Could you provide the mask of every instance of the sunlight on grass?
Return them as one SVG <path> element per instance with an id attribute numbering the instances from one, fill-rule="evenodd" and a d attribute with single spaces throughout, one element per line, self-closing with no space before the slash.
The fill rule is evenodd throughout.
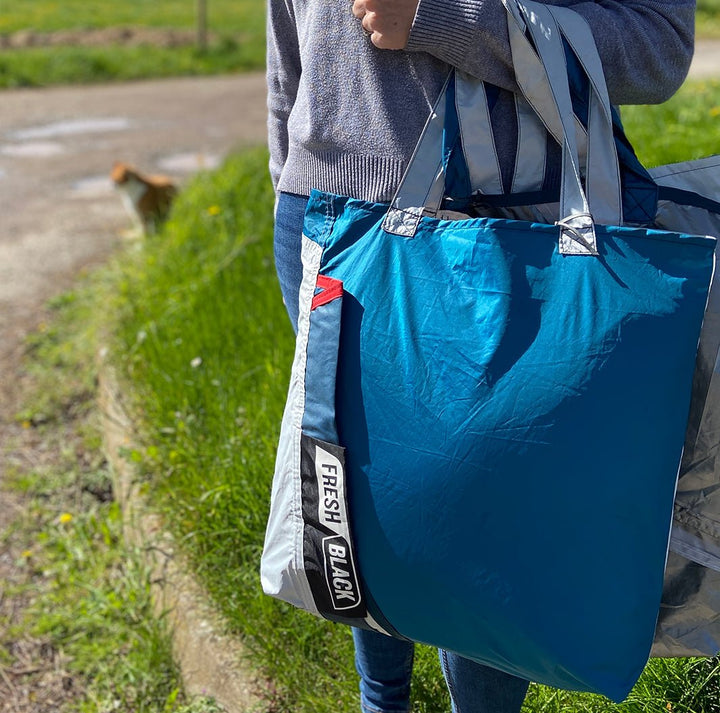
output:
<path id="1" fill-rule="evenodd" d="M 121 3 L 108 2 L 104 0 L 64 0 L 60 3 L 49 0 L 23 0 L 19 2 L 2 2 L 0 14 L 0 32 L 11 32 L 30 28 L 44 32 L 63 29 L 112 27 L 117 25 L 186 28 L 194 28 L 196 17 L 196 3 L 185 0 L 125 0 Z M 261 0 L 213 0 L 207 4 L 209 30 L 243 31 L 249 23 L 256 26 L 262 23 L 264 4 Z"/>
<path id="2" fill-rule="evenodd" d="M 664 104 L 655 106 L 630 106 L 622 108 L 622 117 L 628 136 L 633 143 L 642 162 L 649 167 L 667 163 L 673 163 L 698 158 L 720 152 L 720 80 L 688 81 L 674 97 Z"/>

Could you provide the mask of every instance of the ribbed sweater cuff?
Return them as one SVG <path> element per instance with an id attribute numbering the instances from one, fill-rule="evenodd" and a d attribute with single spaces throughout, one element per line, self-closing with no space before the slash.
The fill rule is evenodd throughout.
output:
<path id="1" fill-rule="evenodd" d="M 281 191 L 307 196 L 312 189 L 321 190 L 373 202 L 389 202 L 403 175 L 404 166 L 401 160 L 385 157 L 329 153 L 314 153 L 297 146 L 291 146 L 278 186 Z"/>
<path id="2" fill-rule="evenodd" d="M 461 66 L 471 44 L 477 40 L 477 34 L 482 12 L 487 10 L 486 3 L 475 0 L 420 0 L 406 49 L 410 51 L 425 51 L 454 66 Z"/>

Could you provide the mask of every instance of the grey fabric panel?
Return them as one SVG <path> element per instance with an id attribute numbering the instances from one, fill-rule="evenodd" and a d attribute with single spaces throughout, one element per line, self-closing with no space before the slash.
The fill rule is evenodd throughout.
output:
<path id="1" fill-rule="evenodd" d="M 717 268 L 712 281 L 703 327 L 700 336 L 686 438 L 676 494 L 673 528 L 664 584 L 663 603 L 660 610 L 652 655 L 668 657 L 687 656 L 712 656 L 720 652 L 720 457 L 720 286 Z M 650 173 L 658 184 L 692 191 L 716 200 L 720 193 L 720 155 L 707 158 L 652 168 Z M 700 208 L 660 200 L 655 223 L 661 229 L 715 236 L 720 236 L 720 215 Z"/>

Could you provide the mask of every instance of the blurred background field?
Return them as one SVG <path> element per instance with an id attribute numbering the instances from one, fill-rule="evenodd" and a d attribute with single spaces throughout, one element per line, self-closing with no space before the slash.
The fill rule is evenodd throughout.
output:
<path id="1" fill-rule="evenodd" d="M 121 4 L 103 0 L 23 0 L 19 2 L 4 0 L 0 5 L 0 34 L 22 30 L 51 31 L 74 28 L 102 28 L 120 25 L 173 28 L 194 28 L 198 5 L 196 0 L 125 0 Z M 264 0 L 206 0 L 209 25 L 228 32 L 261 31 L 264 12 Z"/>
<path id="2" fill-rule="evenodd" d="M 720 0 L 698 0 L 697 5 L 697 10 L 696 33 L 699 38 L 720 38 Z"/>
<path id="3" fill-rule="evenodd" d="M 264 66 L 264 0 L 158 0 L 128 0 L 122 3 L 110 3 L 103 0 L 52 2 L 48 0 L 24 0 L 20 4 L 3 0 L 0 4 L 0 88 L 134 79 L 154 77 L 200 75 L 260 69 Z"/>

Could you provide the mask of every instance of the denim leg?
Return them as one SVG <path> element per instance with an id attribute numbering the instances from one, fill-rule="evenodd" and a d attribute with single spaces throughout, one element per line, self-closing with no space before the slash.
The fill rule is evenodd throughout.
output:
<path id="1" fill-rule="evenodd" d="M 360 678 L 361 707 L 362 713 L 408 713 L 410 705 L 410 689 L 414 651 L 414 643 L 397 639 L 372 631 L 353 628 L 353 635 L 355 646 L 355 665 Z"/>
<path id="2" fill-rule="evenodd" d="M 274 253 L 276 269 L 284 302 L 294 329 L 297 333 L 297 325 L 299 309 L 299 290 L 303 275 L 301 257 L 302 233 L 306 206 L 308 201 L 308 197 L 285 193 L 279 193 L 275 214 L 274 235 Z"/>
<path id="3" fill-rule="evenodd" d="M 439 650 L 442 668 L 451 697 L 453 713 L 519 713 L 529 686 L 529 681 L 522 679 L 475 662 L 451 652 Z"/>

